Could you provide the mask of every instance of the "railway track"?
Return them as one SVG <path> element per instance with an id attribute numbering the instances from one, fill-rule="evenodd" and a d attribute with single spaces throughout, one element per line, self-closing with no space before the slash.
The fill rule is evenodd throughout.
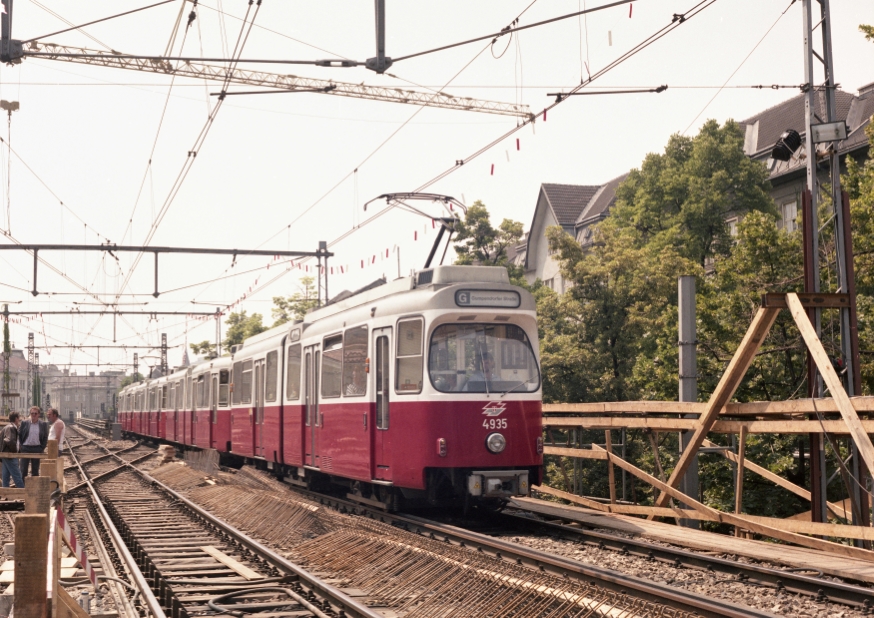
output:
<path id="1" fill-rule="evenodd" d="M 339 511 L 365 518 L 443 545 L 468 550 L 473 548 L 479 555 L 563 580 L 596 585 L 607 593 L 640 600 L 662 608 L 643 612 L 639 615 L 657 615 L 666 608 L 677 612 L 709 616 L 767 616 L 768 612 L 736 607 L 734 602 L 711 599 L 670 586 L 650 582 L 497 539 L 470 529 L 408 515 L 392 515 L 343 499 L 304 492 L 304 496 Z M 515 529 L 572 541 L 577 544 L 593 546 L 672 567 L 728 576 L 720 581 L 744 584 L 751 590 L 761 587 L 805 595 L 817 601 L 829 601 L 857 608 L 865 614 L 874 603 L 871 589 L 823 578 L 729 560 L 572 526 L 555 518 L 545 521 L 526 515 L 497 514 L 493 518 L 475 525 L 480 529 L 501 529 L 503 537 Z M 319 558 L 312 564 L 327 571 L 329 565 L 321 556 L 331 551 L 342 553 L 349 550 L 350 536 L 345 546 L 341 540 L 332 548 L 327 537 L 322 540 L 322 549 L 306 548 Z M 209 508 L 219 514 L 230 507 L 214 499 Z M 371 530 L 370 541 L 386 535 L 385 529 Z M 180 494 L 174 492 L 177 500 L 187 500 Z M 300 490 L 282 484 L 281 489 Z M 360 536 L 359 542 L 368 541 Z"/>
<path id="2" fill-rule="evenodd" d="M 120 550 L 125 569 L 149 614 L 156 618 L 183 618 L 204 614 L 224 616 L 250 614 L 271 618 L 294 616 L 381 618 L 378 614 L 315 576 L 302 570 L 239 531 L 180 502 L 130 463 L 144 460 L 139 447 L 131 447 L 118 454 L 110 452 L 74 426 L 69 432 L 87 436 L 84 440 L 70 439 L 72 455 L 82 481 L 68 491 L 70 496 L 89 495 L 106 533 Z M 98 457 L 94 450 L 103 451 Z"/>

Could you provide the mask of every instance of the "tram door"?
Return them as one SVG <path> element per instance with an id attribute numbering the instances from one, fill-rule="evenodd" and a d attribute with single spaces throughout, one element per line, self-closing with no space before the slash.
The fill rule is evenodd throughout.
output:
<path id="1" fill-rule="evenodd" d="M 320 361 L 319 345 L 306 348 L 304 361 L 305 367 L 304 399 L 305 403 L 304 450 L 305 455 L 304 460 L 306 465 L 318 467 L 318 430 L 320 426 L 318 398 L 318 369 Z"/>
<path id="2" fill-rule="evenodd" d="M 390 460 L 390 402 L 391 378 L 391 327 L 373 330 L 374 388 L 376 399 L 375 413 L 374 462 L 374 478 L 384 480 L 392 480 L 392 472 Z"/>
<path id="3" fill-rule="evenodd" d="M 210 391 L 210 415 L 209 424 L 210 428 L 209 433 L 209 445 L 212 449 L 216 447 L 214 441 L 216 437 L 215 434 L 215 428 L 217 421 L 217 412 L 219 393 L 219 374 L 216 373 L 211 374 Z"/>
<path id="4" fill-rule="evenodd" d="M 264 456 L 263 449 L 264 403 L 264 359 L 255 360 L 254 367 L 254 437 L 253 453 L 257 456 Z"/>

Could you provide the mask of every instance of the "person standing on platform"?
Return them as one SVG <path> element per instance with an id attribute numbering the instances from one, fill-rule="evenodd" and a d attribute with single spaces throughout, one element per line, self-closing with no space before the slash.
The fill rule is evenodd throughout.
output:
<path id="1" fill-rule="evenodd" d="M 57 440 L 58 446 L 58 454 L 62 453 L 65 436 L 65 424 L 59 417 L 58 409 L 50 408 L 47 412 L 47 416 L 50 427 L 48 435 L 49 440 Z"/>
<path id="2" fill-rule="evenodd" d="M 0 452 L 7 453 L 18 453 L 19 449 L 18 433 L 18 429 L 20 422 L 20 414 L 14 411 L 9 414 L 9 423 L 5 426 L 0 434 Z M 10 477 L 18 488 L 24 488 L 24 483 L 19 468 L 19 458 L 2 458 L 2 483 L 3 487 L 10 487 Z"/>
<path id="3" fill-rule="evenodd" d="M 22 422 L 19 428 L 19 453 L 44 453 L 47 445 L 49 430 L 48 422 L 40 420 L 41 409 L 37 406 L 31 406 L 29 413 L 31 418 Z M 30 461 L 31 476 L 39 476 L 40 459 L 22 458 L 20 461 L 21 477 L 28 477 L 28 465 Z"/>

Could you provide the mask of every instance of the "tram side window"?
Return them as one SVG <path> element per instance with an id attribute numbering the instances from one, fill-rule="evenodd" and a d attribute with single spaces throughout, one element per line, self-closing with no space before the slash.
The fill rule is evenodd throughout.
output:
<path id="1" fill-rule="evenodd" d="M 266 354 L 265 396 L 265 400 L 269 402 L 276 401 L 277 395 L 278 369 L 278 351 L 273 351 Z"/>
<path id="2" fill-rule="evenodd" d="M 163 410 L 169 408 L 168 404 L 169 388 L 166 384 L 161 389 L 161 404 L 160 408 Z"/>
<path id="3" fill-rule="evenodd" d="M 366 325 L 346 330 L 343 352 L 343 393 L 347 396 L 362 396 L 366 394 L 367 381 L 365 368 L 368 344 L 368 334 Z"/>
<path id="4" fill-rule="evenodd" d="M 339 397 L 341 393 L 343 338 L 341 335 L 324 338 L 322 358 L 321 395 L 325 398 Z"/>
<path id="5" fill-rule="evenodd" d="M 232 403 L 237 404 L 241 403 L 240 397 L 242 390 L 242 362 L 236 362 L 233 366 L 233 374 Z"/>
<path id="6" fill-rule="evenodd" d="M 409 394 L 420 393 L 422 389 L 423 359 L 423 322 L 421 318 L 406 320 L 398 322 L 397 337 L 396 384 L 396 391 L 400 394 Z"/>
<path id="7" fill-rule="evenodd" d="M 195 407 L 199 408 L 206 406 L 205 396 L 205 375 L 201 374 L 197 379 L 196 383 L 195 392 Z"/>
<path id="8" fill-rule="evenodd" d="M 156 396 L 156 389 L 152 387 L 149 391 L 149 411 L 153 411 L 157 409 L 156 402 L 157 397 Z"/>
<path id="9" fill-rule="evenodd" d="M 219 396 L 218 406 L 227 406 L 229 401 L 230 372 L 226 368 L 219 371 Z"/>
<path id="10" fill-rule="evenodd" d="M 287 362 L 286 399 L 291 400 L 297 400 L 300 396 L 301 368 L 301 344 L 295 344 L 288 347 Z"/>
<path id="11" fill-rule="evenodd" d="M 168 387 L 169 392 L 168 401 L 168 409 L 175 409 L 175 383 L 171 383 Z"/>
<path id="12" fill-rule="evenodd" d="M 241 403 L 247 404 L 252 402 L 253 370 L 253 360 L 243 361 L 242 365 L 241 398 Z"/>

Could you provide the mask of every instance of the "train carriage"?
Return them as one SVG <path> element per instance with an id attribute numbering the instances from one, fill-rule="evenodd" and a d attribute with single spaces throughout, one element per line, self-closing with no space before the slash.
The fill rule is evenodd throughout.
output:
<path id="1" fill-rule="evenodd" d="M 289 326 L 283 325 L 247 339 L 241 347 L 237 348 L 233 356 L 233 384 L 231 422 L 231 449 L 234 454 L 267 460 L 272 463 L 282 463 L 282 401 L 281 397 L 283 352 Z"/>
<path id="2" fill-rule="evenodd" d="M 476 499 L 498 499 L 527 494 L 531 482 L 539 482 L 542 471 L 541 385 L 534 300 L 527 291 L 511 285 L 503 267 L 441 266 L 352 294 L 346 293 L 297 322 L 277 327 L 246 340 L 231 356 L 198 364 L 179 380 L 184 405 L 176 415 L 176 442 L 215 449 L 269 468 L 293 482 L 344 487 L 353 498 L 392 506 L 405 499 L 410 505 Z M 137 387 L 130 387 L 134 409 L 148 409 L 149 401 L 137 396 Z M 222 394 L 230 391 L 231 404 L 223 409 Z"/>

